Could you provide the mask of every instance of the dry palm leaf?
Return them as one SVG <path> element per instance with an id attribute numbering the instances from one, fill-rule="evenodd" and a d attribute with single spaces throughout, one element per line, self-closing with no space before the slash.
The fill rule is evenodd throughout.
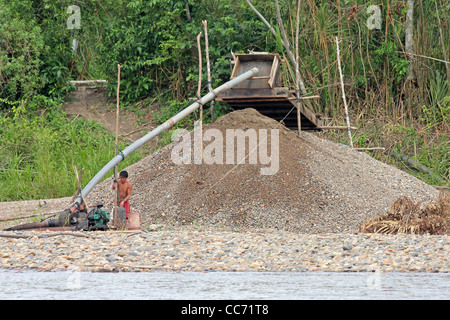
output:
<path id="1" fill-rule="evenodd" d="M 414 203 L 409 197 L 402 197 L 396 200 L 386 214 L 368 219 L 360 228 L 360 232 L 371 233 L 404 234 L 450 234 L 450 194 L 441 190 L 438 200 L 425 205 L 422 203 Z"/>

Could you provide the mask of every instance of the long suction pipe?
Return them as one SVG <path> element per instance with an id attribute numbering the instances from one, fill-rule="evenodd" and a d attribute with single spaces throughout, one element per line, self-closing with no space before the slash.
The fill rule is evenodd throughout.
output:
<path id="1" fill-rule="evenodd" d="M 141 138 L 130 145 L 117 155 L 98 172 L 85 187 L 82 191 L 85 199 L 95 186 L 117 165 L 127 156 L 147 142 L 166 130 L 170 129 L 179 121 L 191 114 L 202 105 L 203 105 L 216 98 L 218 94 L 233 87 L 257 74 L 259 70 L 255 67 L 220 86 L 198 100 L 191 105 L 174 116 Z M 74 200 L 74 206 L 79 207 L 83 202 L 81 194 Z"/>

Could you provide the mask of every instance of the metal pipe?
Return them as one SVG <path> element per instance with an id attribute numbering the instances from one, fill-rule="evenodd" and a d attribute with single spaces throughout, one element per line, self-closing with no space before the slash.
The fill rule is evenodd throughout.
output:
<path id="1" fill-rule="evenodd" d="M 117 155 L 98 172 L 85 187 L 83 192 L 85 199 L 92 190 L 108 173 L 111 170 L 123 160 L 127 156 L 147 142 L 166 130 L 170 129 L 179 121 L 191 114 L 202 105 L 203 105 L 216 98 L 218 94 L 233 87 L 257 74 L 259 70 L 255 67 L 250 70 L 231 80 L 211 91 L 200 99 L 165 122 L 141 138 L 130 145 Z M 80 194 L 75 200 L 74 204 L 78 206 L 82 204 L 82 198 Z"/>
<path id="2" fill-rule="evenodd" d="M 34 222 L 20 225 L 11 227 L 4 230 L 5 231 L 10 231 L 38 229 L 56 227 L 57 225 L 56 219 L 49 219 L 51 220 L 47 220 L 40 222 Z"/>

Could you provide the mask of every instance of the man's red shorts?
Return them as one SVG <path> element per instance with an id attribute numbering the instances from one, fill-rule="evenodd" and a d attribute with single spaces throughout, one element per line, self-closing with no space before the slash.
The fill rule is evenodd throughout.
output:
<path id="1" fill-rule="evenodd" d="M 130 212 L 131 208 L 130 210 L 130 205 L 129 201 L 125 201 L 123 207 L 125 207 L 126 211 L 126 219 L 128 219 Z M 120 206 L 120 202 L 117 202 L 117 206 Z"/>

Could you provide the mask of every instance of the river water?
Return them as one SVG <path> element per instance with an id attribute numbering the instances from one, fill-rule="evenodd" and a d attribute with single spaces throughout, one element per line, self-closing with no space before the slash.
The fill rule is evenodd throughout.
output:
<path id="1" fill-rule="evenodd" d="M 26 271 L 21 272 L 0 270 L 0 300 L 10 299 L 47 300 L 83 299 L 146 300 L 229 300 L 288 300 L 319 299 L 323 300 L 336 299 L 368 300 L 377 299 L 387 300 L 396 299 L 431 299 L 446 300 L 450 299 L 450 274 L 442 273 L 435 274 L 425 273 L 338 273 L 316 272 L 282 273 L 266 272 L 165 272 L 161 271 L 141 273 L 100 273 L 65 271 L 46 272 Z"/>

